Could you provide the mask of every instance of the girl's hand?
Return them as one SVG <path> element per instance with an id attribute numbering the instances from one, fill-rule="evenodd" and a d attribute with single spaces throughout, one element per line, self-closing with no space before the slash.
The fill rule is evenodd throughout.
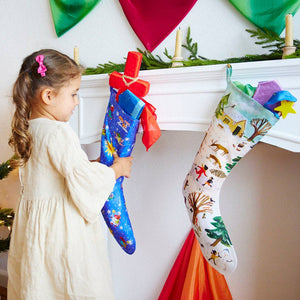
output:
<path id="1" fill-rule="evenodd" d="M 114 158 L 114 162 L 112 166 L 110 167 L 114 170 L 116 178 L 117 180 L 120 176 L 124 176 L 128 178 L 129 178 L 131 173 L 131 167 L 133 158 L 131 157 L 119 157 L 117 153 L 112 154 Z"/>

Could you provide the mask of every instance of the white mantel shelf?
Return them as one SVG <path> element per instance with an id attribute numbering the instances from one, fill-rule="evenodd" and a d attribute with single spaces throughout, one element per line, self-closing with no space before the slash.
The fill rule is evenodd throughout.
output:
<path id="1" fill-rule="evenodd" d="M 150 82 L 150 90 L 145 99 L 156 107 L 157 119 L 161 130 L 198 131 L 205 131 L 208 127 L 216 107 L 226 87 L 226 65 L 213 65 L 209 66 L 203 66 L 140 71 L 139 78 Z M 287 90 L 298 99 L 294 107 L 298 114 L 289 114 L 285 119 L 281 119 L 261 141 L 295 152 L 300 152 L 300 59 L 288 59 L 286 60 L 279 60 L 232 64 L 232 80 L 237 80 L 244 84 L 248 83 L 255 86 L 260 81 L 276 80 L 283 90 Z M 80 91 L 80 104 L 70 122 L 71 125 L 78 135 L 82 144 L 90 144 L 100 140 L 104 117 L 110 93 L 107 74 L 83 76 Z"/>

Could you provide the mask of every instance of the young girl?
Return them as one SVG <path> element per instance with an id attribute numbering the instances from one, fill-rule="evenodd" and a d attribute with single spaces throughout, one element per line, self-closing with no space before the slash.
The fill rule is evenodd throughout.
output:
<path id="1" fill-rule="evenodd" d="M 69 57 L 54 50 L 45 49 L 34 53 L 25 58 L 13 89 L 13 101 L 16 108 L 12 123 L 12 135 L 9 141 L 19 159 L 12 163 L 20 168 L 21 193 L 14 222 L 8 260 L 8 298 L 19 300 L 101 299 L 105 300 L 114 299 L 109 262 L 99 216 L 102 207 L 113 189 L 116 179 L 120 176 L 130 177 L 132 157 L 121 158 L 116 155 L 112 166 L 108 167 L 97 162 L 90 162 L 80 146 L 79 140 L 67 123 L 79 102 L 77 93 L 80 87 L 81 75 L 81 68 Z"/>

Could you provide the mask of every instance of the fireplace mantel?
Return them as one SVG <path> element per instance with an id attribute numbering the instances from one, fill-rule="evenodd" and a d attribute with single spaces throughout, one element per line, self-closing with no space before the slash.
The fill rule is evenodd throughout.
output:
<path id="1" fill-rule="evenodd" d="M 150 93 L 144 98 L 156 107 L 157 119 L 161 130 L 196 131 L 205 131 L 208 127 L 217 104 L 226 88 L 226 65 L 214 65 L 210 66 L 202 66 L 167 69 L 140 71 L 139 78 L 150 82 Z M 232 64 L 232 80 L 236 80 L 245 84 L 249 83 L 256 86 L 259 81 L 277 80 L 282 89 L 290 91 L 298 100 L 294 106 L 298 114 L 289 114 L 286 118 L 279 121 L 261 141 L 295 152 L 300 152 L 300 59 L 282 60 L 268 61 Z M 82 144 L 88 144 L 100 141 L 103 122 L 109 96 L 108 74 L 83 76 L 80 89 L 80 103 L 73 116 L 69 122 L 78 135 Z"/>

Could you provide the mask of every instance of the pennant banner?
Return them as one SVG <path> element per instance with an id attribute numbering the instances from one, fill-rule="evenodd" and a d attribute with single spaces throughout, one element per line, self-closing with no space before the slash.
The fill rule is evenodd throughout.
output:
<path id="1" fill-rule="evenodd" d="M 120 3 L 130 25 L 147 50 L 152 51 L 168 36 L 187 14 L 198 0 L 163 0 L 165 1 L 157 0 L 120 0 Z"/>
<path id="2" fill-rule="evenodd" d="M 59 37 L 65 33 L 83 19 L 101 0 L 50 0 L 50 5 L 53 19 L 56 33 L 58 37 Z"/>
<path id="3" fill-rule="evenodd" d="M 300 0 L 270 0 L 266 1 L 258 0 L 229 0 L 247 19 L 258 27 L 262 28 L 266 28 L 280 35 L 285 27 L 285 18 L 286 14 L 290 14 L 294 15 L 300 7 Z"/>

